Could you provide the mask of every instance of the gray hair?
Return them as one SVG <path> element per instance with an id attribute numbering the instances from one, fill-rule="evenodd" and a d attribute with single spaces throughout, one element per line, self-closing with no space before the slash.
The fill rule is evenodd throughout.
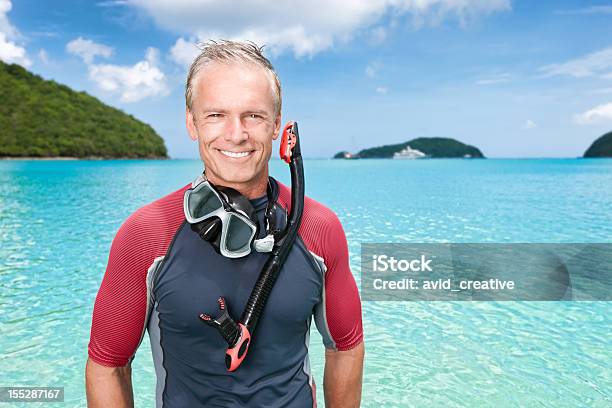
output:
<path id="1" fill-rule="evenodd" d="M 273 91 L 275 98 L 275 115 L 280 114 L 282 102 L 280 81 L 271 63 L 263 54 L 263 48 L 250 41 L 244 42 L 225 40 L 216 41 L 211 40 L 207 42 L 198 44 L 198 48 L 200 48 L 200 53 L 195 59 L 190 67 L 186 83 L 185 96 L 186 106 L 189 111 L 192 111 L 193 100 L 194 96 L 194 81 L 198 73 L 207 65 L 214 62 L 229 63 L 249 63 L 254 64 L 263 68 L 270 74 L 273 84 Z"/>

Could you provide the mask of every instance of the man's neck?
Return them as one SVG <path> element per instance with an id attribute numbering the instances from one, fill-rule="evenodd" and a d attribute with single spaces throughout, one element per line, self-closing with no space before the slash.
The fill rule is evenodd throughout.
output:
<path id="1" fill-rule="evenodd" d="M 268 181 L 268 172 L 266 171 L 255 179 L 244 183 L 233 183 L 227 182 L 218 178 L 213 174 L 206 174 L 207 179 L 216 186 L 223 186 L 232 188 L 250 200 L 261 197 L 266 194 Z"/>

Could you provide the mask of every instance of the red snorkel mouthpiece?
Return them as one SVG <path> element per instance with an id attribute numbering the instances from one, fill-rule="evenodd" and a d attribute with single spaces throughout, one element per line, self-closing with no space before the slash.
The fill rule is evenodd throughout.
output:
<path id="1" fill-rule="evenodd" d="M 280 158 L 287 163 L 290 164 L 294 149 L 297 144 L 298 153 L 301 157 L 301 152 L 299 152 L 299 145 L 297 139 L 297 122 L 290 122 L 286 124 L 283 130 L 280 147 Z"/>
<path id="2" fill-rule="evenodd" d="M 217 302 L 220 313 L 214 318 L 207 314 L 200 314 L 200 319 L 210 326 L 215 327 L 227 342 L 229 347 L 226 351 L 225 363 L 228 371 L 234 371 L 241 363 L 246 355 L 250 341 L 251 336 L 247 328 L 241 323 L 236 323 L 229 314 L 229 310 L 224 297 L 219 297 Z"/>

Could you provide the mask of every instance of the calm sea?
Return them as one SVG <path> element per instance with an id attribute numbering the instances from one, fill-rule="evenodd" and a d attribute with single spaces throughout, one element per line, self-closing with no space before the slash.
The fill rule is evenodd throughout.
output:
<path id="1" fill-rule="evenodd" d="M 93 302 L 105 268 L 111 240 L 123 220 L 137 208 L 190 182 L 202 169 L 199 161 L 0 161 L 0 386 L 65 386 L 65 407 L 85 406 L 84 371 Z M 607 302 L 363 302 L 366 355 L 363 407 L 447 406 L 612 407 L 612 305 Z M 568 243 L 612 242 L 612 160 L 549 159 L 545 160 L 495 160 L 351 161 L 305 160 L 307 194 L 337 211 L 348 237 L 352 269 L 359 283 L 361 242 L 535 242 Z M 148 340 L 144 341 L 133 364 L 134 388 L 137 407 L 153 407 L 155 378 Z M 319 392 L 319 403 L 322 407 L 323 349 L 319 335 L 313 328 L 311 360 Z M 289 173 L 281 161 L 272 161 L 271 174 L 289 184 Z"/>

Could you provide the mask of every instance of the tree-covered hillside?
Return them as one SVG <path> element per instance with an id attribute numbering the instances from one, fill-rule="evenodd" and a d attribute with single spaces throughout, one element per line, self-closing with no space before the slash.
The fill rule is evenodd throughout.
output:
<path id="1" fill-rule="evenodd" d="M 432 158 L 461 158 L 465 157 L 478 158 L 483 158 L 484 156 L 480 150 L 473 146 L 467 145 L 454 139 L 449 138 L 433 137 L 429 138 L 421 137 L 403 143 L 392 145 L 386 145 L 362 150 L 356 155 L 360 158 L 392 158 L 394 153 L 399 152 L 408 146 L 413 149 L 418 150 Z"/>
<path id="2" fill-rule="evenodd" d="M 87 157 L 120 158 L 144 158 L 167 157 L 167 151 L 162 138 L 148 125 L 117 109 L 106 105 L 97 99 L 83 92 L 76 92 L 65 86 L 52 81 L 47 81 L 15 64 L 9 65 L 0 61 L 0 156 L 19 157 Z"/>
<path id="3" fill-rule="evenodd" d="M 584 154 L 584 157 L 612 157 L 612 132 L 608 132 L 594 141 Z"/>

